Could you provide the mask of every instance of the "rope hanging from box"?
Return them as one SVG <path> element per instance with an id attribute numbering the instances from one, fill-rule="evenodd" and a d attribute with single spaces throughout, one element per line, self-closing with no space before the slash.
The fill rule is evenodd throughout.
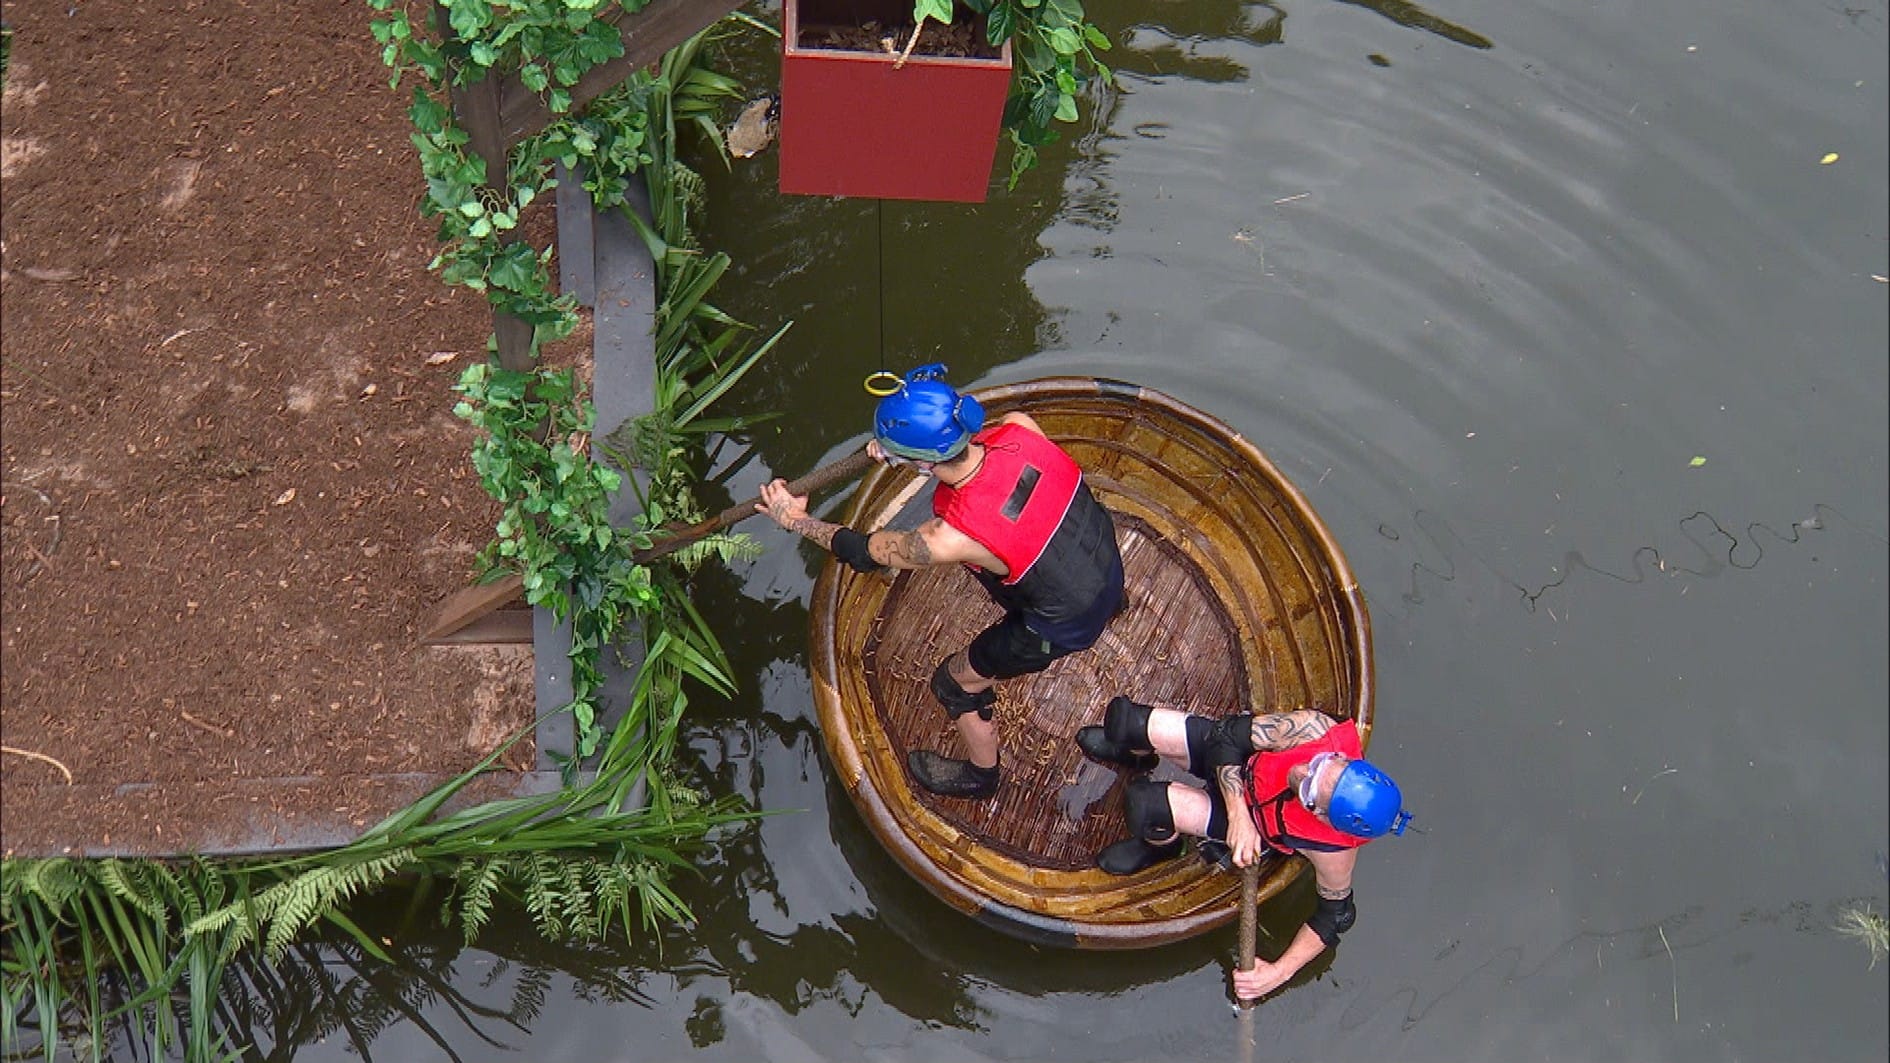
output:
<path id="1" fill-rule="evenodd" d="M 875 199 L 876 232 L 875 249 L 876 256 L 875 269 L 876 298 L 875 309 L 878 338 L 879 367 L 877 371 L 868 375 L 864 382 L 864 388 L 871 395 L 879 399 L 899 391 L 901 378 L 887 369 L 885 363 L 886 346 L 884 320 L 885 310 L 883 252 L 884 238 L 883 199 Z"/>

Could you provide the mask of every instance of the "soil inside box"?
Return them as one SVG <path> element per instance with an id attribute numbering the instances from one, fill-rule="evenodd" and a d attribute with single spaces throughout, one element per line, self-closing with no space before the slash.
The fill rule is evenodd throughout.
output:
<path id="1" fill-rule="evenodd" d="M 912 41 L 914 21 L 912 0 L 790 0 L 789 21 L 798 28 L 794 41 L 798 48 L 900 55 Z M 985 18 L 960 4 L 953 7 L 952 22 L 946 26 L 928 18 L 924 23 L 917 42 L 912 44 L 911 55 L 947 58 L 1002 59 L 1001 49 L 988 43 Z"/>
<path id="2" fill-rule="evenodd" d="M 883 26 L 879 21 L 869 20 L 861 24 L 827 25 L 803 25 L 799 34 L 799 47 L 807 49 L 836 50 L 898 55 L 905 51 L 913 33 L 911 21 Z M 986 38 L 983 19 L 972 22 L 956 22 L 943 26 L 930 20 L 925 23 L 911 52 L 915 56 L 991 59 L 1002 59 L 1002 50 L 991 45 Z"/>

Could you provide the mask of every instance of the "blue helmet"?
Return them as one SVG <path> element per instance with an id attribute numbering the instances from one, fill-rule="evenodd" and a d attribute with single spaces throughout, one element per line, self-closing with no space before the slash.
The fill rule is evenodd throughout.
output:
<path id="1" fill-rule="evenodd" d="M 962 395 L 942 380 L 947 367 L 937 362 L 914 369 L 906 375 L 898 390 L 882 398 L 875 409 L 873 431 L 883 451 L 910 460 L 934 463 L 948 461 L 964 451 L 971 435 L 983 426 L 984 410 L 974 397 Z"/>
<path id="2" fill-rule="evenodd" d="M 1392 779 L 1368 761 L 1355 759 L 1349 761 L 1334 784 L 1328 801 L 1327 818 L 1333 827 L 1358 837 L 1375 838 L 1387 833 L 1401 835 L 1412 816 L 1401 809 L 1402 800 L 1400 789 Z"/>

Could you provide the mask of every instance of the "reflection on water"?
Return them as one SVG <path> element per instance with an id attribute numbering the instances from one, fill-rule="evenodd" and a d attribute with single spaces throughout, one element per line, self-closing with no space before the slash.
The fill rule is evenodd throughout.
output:
<path id="1" fill-rule="evenodd" d="M 376 1059 L 376 1043 L 394 1029 L 405 1044 L 428 1043 L 449 1059 L 477 1059 L 497 1050 L 509 1053 L 528 1043 L 556 983 L 577 979 L 587 999 L 614 1005 L 649 1006 L 640 968 L 623 966 L 615 949 L 549 945 L 536 935 L 523 911 L 501 912 L 475 950 L 463 949 L 457 937 L 411 919 L 418 910 L 402 903 L 432 896 L 418 884 L 383 897 L 364 911 L 360 924 L 387 942 L 397 962 L 393 966 L 369 956 L 349 940 L 312 940 L 293 945 L 280 963 L 267 966 L 249 954 L 227 968 L 216 1013 L 216 1030 L 248 1060 L 289 1060 L 313 1046 L 336 1043 L 361 1060 Z"/>
<path id="2" fill-rule="evenodd" d="M 1488 49 L 1494 46 L 1489 39 L 1465 27 L 1449 21 L 1405 0 L 1339 0 L 1365 8 L 1398 24 L 1430 32 L 1453 42 L 1477 49 Z"/>
<path id="3" fill-rule="evenodd" d="M 1184 2 L 1160 0 L 1140 6 L 1121 49 L 1104 56 L 1116 71 L 1150 77 L 1177 76 L 1208 83 L 1242 80 L 1250 73 L 1244 64 L 1224 54 L 1204 54 L 1202 46 L 1221 41 L 1239 41 L 1258 46 L 1282 43 L 1289 9 L 1266 0 L 1207 0 Z M 1395 23 L 1431 33 L 1476 50 L 1493 48 L 1490 39 L 1405 0 L 1338 0 L 1371 11 Z M 1389 65 L 1381 56 L 1373 56 L 1375 65 Z"/>

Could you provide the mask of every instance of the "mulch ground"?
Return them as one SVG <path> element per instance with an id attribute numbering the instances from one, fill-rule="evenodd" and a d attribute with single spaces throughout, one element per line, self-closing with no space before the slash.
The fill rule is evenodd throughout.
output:
<path id="1" fill-rule="evenodd" d="M 473 552 L 489 538 L 497 509 L 478 487 L 467 458 L 471 430 L 450 415 L 456 374 L 483 352 L 491 316 L 476 294 L 447 288 L 424 268 L 436 249 L 432 226 L 416 210 L 421 183 L 404 113 L 407 89 L 390 90 L 363 4 L 193 0 L 133 7 L 63 1 L 7 4 L 13 39 L 0 118 L 0 493 L 0 650 L 0 845 L 9 854 L 103 847 L 164 852 L 254 828 L 258 815 L 374 821 L 410 798 L 374 776 L 461 771 L 532 718 L 530 650 L 421 648 L 416 630 L 432 606 L 468 582 Z M 301 778 L 299 787 L 258 785 L 278 776 Z M 528 743 L 507 762 L 529 766 Z"/>

